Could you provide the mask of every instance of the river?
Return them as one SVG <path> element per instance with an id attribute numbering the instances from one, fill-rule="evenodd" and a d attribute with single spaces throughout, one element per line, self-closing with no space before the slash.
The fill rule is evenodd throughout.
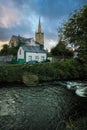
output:
<path id="1" fill-rule="evenodd" d="M 73 118 L 77 118 L 81 113 L 79 112 L 86 110 L 86 107 L 83 107 L 83 104 L 82 104 L 85 99 L 86 102 L 86 97 L 81 97 L 77 94 L 75 93 L 76 91 L 75 86 L 77 85 L 74 85 L 73 90 L 69 86 L 69 85 L 73 86 L 72 84 L 76 84 L 72 82 L 67 81 L 69 82 L 57 82 L 46 84 L 42 84 L 38 86 L 34 87 L 27 87 L 23 85 L 9 85 L 11 86 L 6 85 L 0 86 L 0 130 L 65 130 L 66 124 L 68 119 Z M 77 84 L 79 83 L 77 82 L 76 82 Z M 81 83 L 85 84 L 82 82 L 81 82 Z"/>

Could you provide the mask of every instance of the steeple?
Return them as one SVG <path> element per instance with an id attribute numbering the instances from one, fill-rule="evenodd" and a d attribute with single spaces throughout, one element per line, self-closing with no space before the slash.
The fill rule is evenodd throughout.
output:
<path id="1" fill-rule="evenodd" d="M 41 25 L 40 16 L 39 18 L 38 29 L 36 33 L 35 31 L 35 39 L 36 43 L 40 44 L 40 45 L 44 46 L 44 34 L 41 29 Z"/>
<path id="2" fill-rule="evenodd" d="M 41 25 L 40 18 L 39 16 L 39 20 L 38 29 L 38 33 L 41 33 Z"/>

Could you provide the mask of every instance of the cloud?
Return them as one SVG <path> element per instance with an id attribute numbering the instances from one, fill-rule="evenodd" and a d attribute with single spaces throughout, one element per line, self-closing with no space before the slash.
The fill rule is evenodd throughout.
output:
<path id="1" fill-rule="evenodd" d="M 42 28 L 45 34 L 45 40 L 49 46 L 54 45 L 56 44 L 58 39 L 57 32 L 57 28 L 60 28 L 63 24 L 68 18 L 71 13 L 75 10 L 80 8 L 84 5 L 87 4 L 87 0 L 66 0 L 68 1 L 62 0 L 25 0 L 7 0 L 9 1 L 4 0 L 0 0 L 0 41 L 8 41 L 13 34 L 17 35 L 19 34 L 26 37 L 34 37 L 34 34 L 37 29 L 38 21 L 39 16 L 41 16 Z"/>
<path id="2" fill-rule="evenodd" d="M 0 5 L 0 27 L 8 28 L 14 25 L 15 21 L 17 24 L 18 18 L 17 13 L 14 7 L 10 2 L 9 6 L 7 2 L 3 3 L 2 0 L 0 2 L 1 2 Z"/>
<path id="3" fill-rule="evenodd" d="M 18 18 L 17 13 L 14 12 L 14 10 L 10 9 L 6 7 L 6 9 L 3 5 L 2 10 L 2 12 L 3 16 L 0 16 L 0 27 L 9 28 L 15 25 L 16 22 L 18 25 L 19 21 Z"/>

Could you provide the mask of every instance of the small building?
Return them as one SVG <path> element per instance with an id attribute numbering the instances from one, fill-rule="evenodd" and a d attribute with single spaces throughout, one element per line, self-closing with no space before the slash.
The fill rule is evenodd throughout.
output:
<path id="1" fill-rule="evenodd" d="M 47 54 L 46 50 L 44 50 L 42 46 L 28 46 L 24 45 L 24 46 L 19 47 L 17 55 L 17 59 L 18 63 L 25 63 L 33 61 L 41 62 L 46 60 L 47 58 Z"/>

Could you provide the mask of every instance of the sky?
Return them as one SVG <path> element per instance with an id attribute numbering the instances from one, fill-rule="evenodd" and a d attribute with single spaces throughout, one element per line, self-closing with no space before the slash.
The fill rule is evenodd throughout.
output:
<path id="1" fill-rule="evenodd" d="M 58 43 L 58 33 L 57 29 L 61 28 L 66 21 L 67 21 L 70 16 L 75 10 L 79 10 L 81 8 L 85 5 L 87 5 L 87 0 L 0 0 L 0 46 L 2 46 L 2 44 L 8 43 L 12 35 L 19 35 L 27 38 L 34 37 L 37 30 L 38 23 L 39 19 L 39 17 L 41 18 L 42 30 L 44 32 L 45 38 L 45 48 L 49 48 L 48 49 L 54 46 Z"/>

